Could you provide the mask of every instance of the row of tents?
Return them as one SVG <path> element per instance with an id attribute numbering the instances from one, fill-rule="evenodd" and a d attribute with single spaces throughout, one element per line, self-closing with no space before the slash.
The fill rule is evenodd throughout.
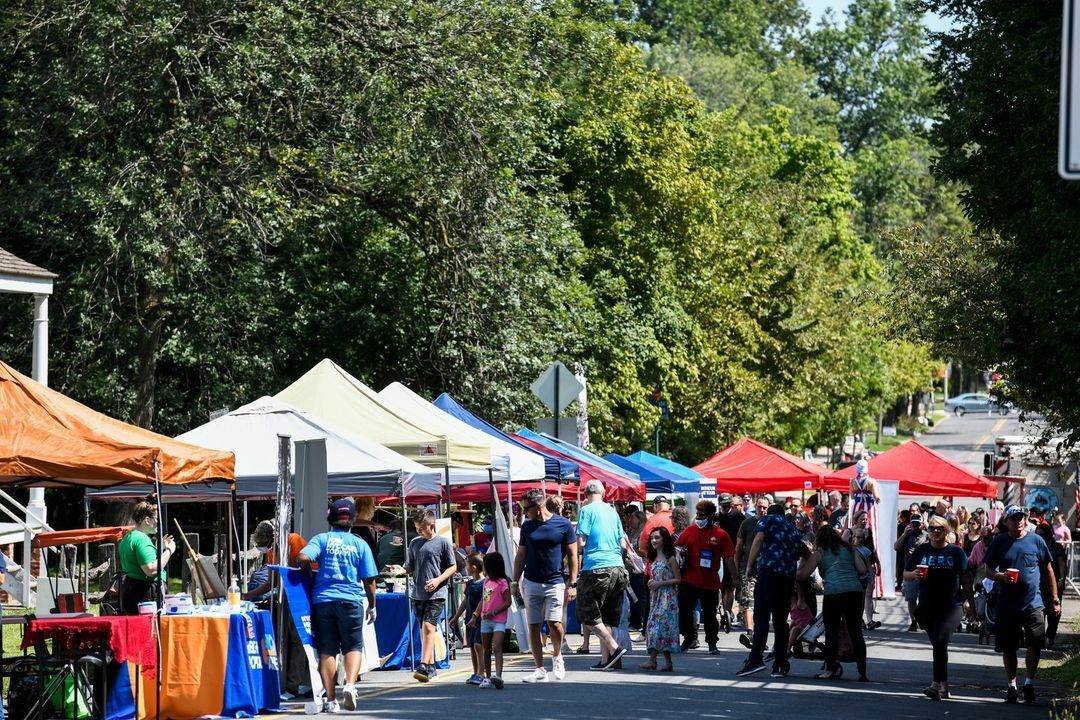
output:
<path id="1" fill-rule="evenodd" d="M 166 501 L 222 500 L 272 498 L 277 493 L 279 435 L 298 441 L 320 439 L 325 442 L 329 494 L 404 497 L 418 503 L 448 498 L 455 502 L 489 502 L 493 484 L 500 497 L 517 497 L 533 487 L 572 495 L 577 487 L 594 478 L 604 483 L 609 501 L 641 501 L 649 493 L 748 492 L 755 493 L 791 489 L 847 489 L 852 469 L 835 472 L 745 437 L 692 469 L 646 452 L 601 457 L 555 438 L 523 429 L 508 435 L 445 393 L 431 403 L 397 382 L 377 392 L 328 359 L 322 361 L 274 397 L 263 397 L 173 439 L 108 418 L 0 363 L 0 481 L 9 485 L 91 486 L 91 498 L 119 498 L 145 495 L 145 483 L 159 481 Z M 872 476 L 899 481 L 902 495 L 994 496 L 996 484 L 912 441 L 870 460 Z M 235 479 L 234 485 L 214 481 Z"/>

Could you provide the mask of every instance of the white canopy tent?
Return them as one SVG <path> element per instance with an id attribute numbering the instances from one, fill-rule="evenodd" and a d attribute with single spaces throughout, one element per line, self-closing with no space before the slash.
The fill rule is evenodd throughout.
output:
<path id="1" fill-rule="evenodd" d="M 448 435 L 461 440 L 469 440 L 477 444 L 488 444 L 491 449 L 491 463 L 495 473 L 495 479 L 502 480 L 508 479 L 514 482 L 542 480 L 545 476 L 544 458 L 536 453 L 502 439 L 480 431 L 439 408 L 400 383 L 394 382 L 379 392 L 379 398 L 389 406 L 407 412 L 410 419 L 418 425 L 444 431 Z M 468 482 L 467 478 L 451 475 L 451 485 L 462 485 Z M 488 478 L 483 476 L 482 482 L 487 482 Z"/>
<path id="2" fill-rule="evenodd" d="M 287 435 L 294 442 L 317 439 L 325 439 L 328 488 L 331 496 L 400 496 L 402 487 L 408 497 L 439 498 L 441 473 L 413 461 L 370 440 L 358 436 L 274 398 L 265 396 L 181 435 L 177 439 L 211 449 L 230 450 L 236 455 L 236 494 L 239 499 L 272 498 L 277 495 L 278 469 L 278 437 Z M 163 499 L 170 502 L 215 499 L 228 500 L 230 492 L 226 486 L 208 485 L 163 486 Z M 98 500 L 145 495 L 146 489 L 127 486 L 91 492 L 90 496 Z M 296 467 L 294 445 L 290 444 L 290 467 Z"/>

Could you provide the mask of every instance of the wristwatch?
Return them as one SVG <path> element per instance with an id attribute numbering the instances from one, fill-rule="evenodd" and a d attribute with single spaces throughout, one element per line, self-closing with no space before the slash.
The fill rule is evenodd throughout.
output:
<path id="1" fill-rule="evenodd" d="M 577 582 L 573 582 L 568 585 L 569 588 L 576 589 L 577 585 Z"/>

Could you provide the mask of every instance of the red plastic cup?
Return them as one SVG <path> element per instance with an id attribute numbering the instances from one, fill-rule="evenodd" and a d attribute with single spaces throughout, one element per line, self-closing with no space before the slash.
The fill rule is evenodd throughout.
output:
<path id="1" fill-rule="evenodd" d="M 927 578 L 929 569 L 928 565 L 921 564 L 916 566 L 916 574 L 918 579 L 923 580 Z"/>
<path id="2" fill-rule="evenodd" d="M 1007 568 L 1006 572 L 1012 583 L 1017 583 L 1019 578 L 1019 570 L 1016 568 Z"/>

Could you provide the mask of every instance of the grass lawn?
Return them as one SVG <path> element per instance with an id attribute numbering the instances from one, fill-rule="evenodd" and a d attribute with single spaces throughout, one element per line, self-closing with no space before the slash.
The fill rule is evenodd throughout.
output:
<path id="1" fill-rule="evenodd" d="M 867 449 L 877 453 L 883 452 L 899 445 L 909 440 L 914 439 L 910 436 L 900 435 L 890 437 L 882 436 L 880 443 L 874 442 L 876 435 L 876 428 L 864 431 L 864 444 Z"/>

